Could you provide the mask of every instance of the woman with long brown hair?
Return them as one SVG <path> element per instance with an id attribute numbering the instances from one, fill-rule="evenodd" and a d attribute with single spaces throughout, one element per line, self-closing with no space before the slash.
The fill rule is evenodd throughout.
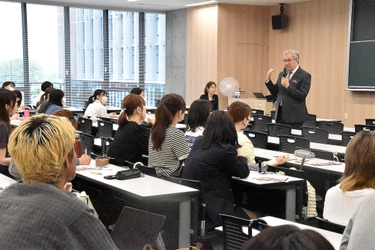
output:
<path id="1" fill-rule="evenodd" d="M 11 91 L 7 89 L 0 89 L 0 164 L 8 165 L 11 159 L 8 150 L 8 142 L 9 136 L 12 130 L 12 127 L 10 123 L 10 117 L 17 112 L 16 95 Z"/>
<path id="2" fill-rule="evenodd" d="M 176 128 L 176 124 L 181 121 L 184 117 L 186 106 L 184 99 L 179 94 L 166 94 L 160 101 L 155 113 L 155 122 L 152 128 L 149 143 L 149 165 L 155 167 L 158 175 L 166 175 L 179 176 L 181 173 L 183 161 L 186 159 L 189 153 L 190 149 L 184 136 L 184 132 Z"/>

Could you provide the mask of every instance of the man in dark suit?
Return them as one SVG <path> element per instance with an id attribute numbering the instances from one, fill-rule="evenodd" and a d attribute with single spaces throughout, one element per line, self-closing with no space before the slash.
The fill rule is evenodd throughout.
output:
<path id="1" fill-rule="evenodd" d="M 285 66 L 284 70 L 280 72 L 276 83 L 274 84 L 271 79 L 271 75 L 276 69 L 271 69 L 267 72 L 266 79 L 266 85 L 272 95 L 277 98 L 276 103 L 276 109 L 275 118 L 276 122 L 289 125 L 293 128 L 299 129 L 307 118 L 306 98 L 309 92 L 311 84 L 311 74 L 302 69 L 299 65 L 299 53 L 295 50 L 286 50 L 283 54 L 283 61 Z"/>

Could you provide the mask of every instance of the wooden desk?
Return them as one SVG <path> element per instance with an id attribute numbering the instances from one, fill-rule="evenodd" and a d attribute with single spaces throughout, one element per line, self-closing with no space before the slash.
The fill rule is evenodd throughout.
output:
<path id="1" fill-rule="evenodd" d="M 267 100 L 266 99 L 248 98 L 235 98 L 231 97 L 228 101 L 230 105 L 232 102 L 239 101 L 243 102 L 247 104 L 252 108 L 255 109 L 263 110 L 264 112 L 264 114 L 271 114 L 271 111 L 274 110 L 274 107 L 272 102 L 267 102 Z"/>
<path id="2" fill-rule="evenodd" d="M 262 174 L 258 172 L 251 171 L 249 177 L 240 179 L 236 178 L 233 178 L 234 186 L 233 188 L 235 193 L 241 191 L 245 192 L 250 186 L 257 189 L 280 190 L 285 191 L 285 211 L 284 215 L 286 219 L 291 221 L 295 221 L 296 209 L 297 206 L 297 213 L 301 219 L 302 215 L 302 186 L 306 182 L 302 179 L 289 176 L 276 174 L 274 173 Z M 271 199 L 264 202 L 268 204 L 272 203 Z M 253 194 L 248 192 L 247 196 L 251 196 Z M 275 204 L 271 206 L 280 206 L 280 204 Z"/>
<path id="3" fill-rule="evenodd" d="M 77 167 L 77 172 L 75 180 L 74 187 L 81 191 L 85 191 L 90 195 L 97 196 L 100 203 L 106 202 L 106 204 L 93 204 L 99 206 L 98 213 L 101 219 L 106 220 L 105 213 L 117 206 L 116 213 L 113 217 L 117 218 L 123 206 L 128 205 L 153 212 L 164 214 L 167 218 L 164 229 L 165 241 L 167 249 L 174 249 L 182 247 L 186 247 L 190 245 L 190 226 L 191 220 L 190 216 L 191 204 L 191 199 L 198 194 L 198 190 L 146 175 L 144 177 L 127 180 L 107 180 L 102 177 L 106 175 L 114 175 L 117 171 L 125 169 L 110 164 L 104 168 L 96 168 L 94 159 L 90 165 Z M 114 222 L 104 221 L 103 225 Z M 101 209 L 106 205 L 105 209 Z M 178 208 L 173 209 L 174 206 Z"/>

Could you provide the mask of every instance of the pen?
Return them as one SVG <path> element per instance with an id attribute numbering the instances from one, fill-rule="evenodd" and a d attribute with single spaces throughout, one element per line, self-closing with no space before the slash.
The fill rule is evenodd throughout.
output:
<path id="1" fill-rule="evenodd" d="M 84 149 L 84 154 L 87 155 L 87 148 Z"/>
<path id="2" fill-rule="evenodd" d="M 286 182 L 287 182 L 289 178 L 287 178 L 283 181 Z"/>

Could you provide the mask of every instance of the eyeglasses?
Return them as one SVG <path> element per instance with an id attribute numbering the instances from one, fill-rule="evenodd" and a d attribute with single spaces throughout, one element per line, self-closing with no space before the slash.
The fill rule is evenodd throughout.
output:
<path id="1" fill-rule="evenodd" d="M 285 63 L 289 63 L 296 60 L 294 59 L 289 59 L 285 60 L 283 60 L 281 61 Z"/>

